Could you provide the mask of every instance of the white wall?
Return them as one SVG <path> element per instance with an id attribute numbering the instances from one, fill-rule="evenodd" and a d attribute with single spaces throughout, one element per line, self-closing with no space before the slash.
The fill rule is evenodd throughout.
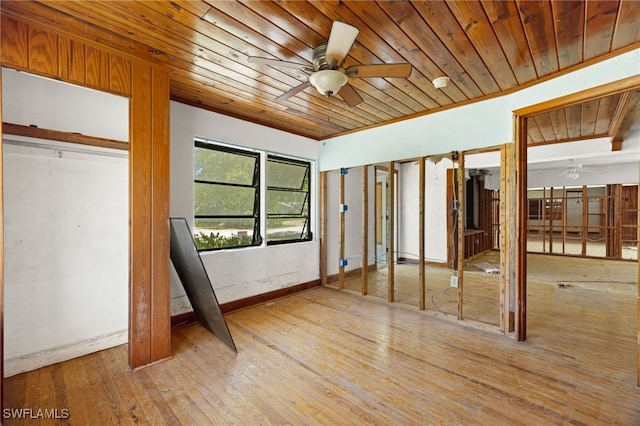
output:
<path id="1" fill-rule="evenodd" d="M 5 375 L 9 376 L 127 342 L 128 312 L 128 160 L 125 152 L 4 135 L 4 291 L 5 296 L 4 349 Z M 96 136 L 128 139 L 128 100 L 123 98 L 3 69 L 3 118 L 8 122 L 74 131 Z M 82 115 L 85 110 L 93 111 L 93 115 Z M 75 126 L 78 117 L 82 122 Z"/>
<path id="2" fill-rule="evenodd" d="M 317 193 L 317 174 L 315 165 L 318 155 L 318 142 L 313 140 L 171 101 L 171 204 L 170 213 L 172 217 L 185 217 L 193 228 L 193 156 L 194 136 L 247 148 L 252 148 L 312 160 L 312 195 Z M 312 198 L 312 229 L 314 233 L 314 241 L 291 244 L 214 251 L 201 253 L 204 264 L 219 302 L 225 303 L 319 279 L 319 252 L 316 199 Z M 172 315 L 190 311 L 191 307 L 176 273 L 172 270 L 171 295 Z"/>

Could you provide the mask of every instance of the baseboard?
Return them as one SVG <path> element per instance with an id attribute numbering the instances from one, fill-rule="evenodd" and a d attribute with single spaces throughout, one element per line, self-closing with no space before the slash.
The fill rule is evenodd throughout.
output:
<path id="1" fill-rule="evenodd" d="M 345 279 L 348 279 L 360 277 L 362 274 L 362 268 L 357 268 L 344 272 Z M 327 283 L 335 282 L 339 280 L 339 274 L 333 274 L 327 276 Z M 373 272 L 377 270 L 377 265 L 373 264 L 368 266 L 368 273 Z"/>
<path id="2" fill-rule="evenodd" d="M 25 372 L 35 370 L 45 366 L 54 364 L 124 344 L 128 343 L 128 331 L 125 329 L 84 340 L 48 349 L 25 355 L 7 359 L 4 362 L 4 377 L 10 377 Z"/>
<path id="3" fill-rule="evenodd" d="M 222 313 L 224 314 L 243 309 L 270 301 L 276 299 L 287 296 L 316 287 L 320 287 L 321 283 L 320 279 L 276 290 L 242 299 L 221 304 L 220 307 Z M 180 314 L 171 317 L 171 326 L 175 327 L 195 322 L 198 322 L 194 312 L 191 311 Z"/>

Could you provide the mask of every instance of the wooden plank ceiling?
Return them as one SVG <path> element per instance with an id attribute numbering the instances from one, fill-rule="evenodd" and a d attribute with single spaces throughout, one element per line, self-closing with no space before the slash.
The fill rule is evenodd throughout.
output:
<path id="1" fill-rule="evenodd" d="M 620 53 L 640 44 L 640 2 L 632 0 L 612 1 L 415 1 L 209 1 L 196 0 L 148 1 L 4 1 L 0 5 L 2 13 L 50 27 L 67 34 L 98 41 L 111 47 L 160 62 L 171 68 L 171 97 L 175 100 L 318 140 L 429 113 L 510 92 L 613 54 Z M 248 56 L 258 56 L 312 65 L 313 48 L 327 39 L 334 19 L 357 26 L 360 32 L 343 65 L 407 62 L 414 66 L 409 78 L 349 78 L 349 82 L 365 101 L 351 108 L 338 95 L 327 99 L 311 87 L 284 101 L 275 101 L 278 96 L 308 79 L 308 72 L 247 62 Z M 580 137 L 621 126 L 625 118 L 620 116 L 619 102 L 626 102 L 625 114 L 635 114 L 638 108 L 637 93 L 614 98 L 537 118 L 530 132 L 530 140 L 535 143 L 569 139 L 580 129 Z M 436 91 L 431 81 L 442 75 L 452 79 L 447 87 Z M 545 122 L 564 125 L 560 130 Z M 582 131 L 591 122 L 595 128 Z M 611 124 L 616 111 L 618 122 Z"/>

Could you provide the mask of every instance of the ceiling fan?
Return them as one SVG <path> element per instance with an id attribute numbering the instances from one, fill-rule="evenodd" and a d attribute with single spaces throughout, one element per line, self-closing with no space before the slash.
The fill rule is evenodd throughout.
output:
<path id="1" fill-rule="evenodd" d="M 328 41 L 320 43 L 313 51 L 313 66 L 288 61 L 252 56 L 248 58 L 248 62 L 279 67 L 295 68 L 310 73 L 308 81 L 292 88 L 275 99 L 280 102 L 312 86 L 321 94 L 327 97 L 339 94 L 349 106 L 355 106 L 364 101 L 358 93 L 348 82 L 348 78 L 370 78 L 374 77 L 389 78 L 406 78 L 411 74 L 412 66 L 408 63 L 375 64 L 353 65 L 343 69 L 344 62 L 359 32 L 357 28 L 348 24 L 334 20 Z"/>

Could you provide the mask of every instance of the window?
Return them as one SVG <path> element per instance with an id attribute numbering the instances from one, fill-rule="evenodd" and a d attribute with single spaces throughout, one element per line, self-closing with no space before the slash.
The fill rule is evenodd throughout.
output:
<path id="1" fill-rule="evenodd" d="M 199 250 L 206 250 L 223 248 L 261 245 L 259 212 L 260 204 L 259 178 L 260 174 L 260 154 L 255 152 L 240 150 L 219 145 L 196 141 L 194 152 L 194 239 Z"/>
<path id="2" fill-rule="evenodd" d="M 267 161 L 267 244 L 274 244 L 299 241 L 306 241 L 311 239 L 309 214 L 310 210 L 310 162 L 296 160 L 269 155 Z"/>
<path id="3" fill-rule="evenodd" d="M 253 246 L 260 246 L 266 233 L 266 244 L 281 244 L 312 240 L 310 228 L 310 190 L 311 162 L 255 151 L 245 150 L 196 139 L 194 149 L 194 238 L 198 251 Z M 261 226 L 266 228 L 265 235 L 261 231 Z M 263 169 L 261 182 L 261 164 Z"/>

